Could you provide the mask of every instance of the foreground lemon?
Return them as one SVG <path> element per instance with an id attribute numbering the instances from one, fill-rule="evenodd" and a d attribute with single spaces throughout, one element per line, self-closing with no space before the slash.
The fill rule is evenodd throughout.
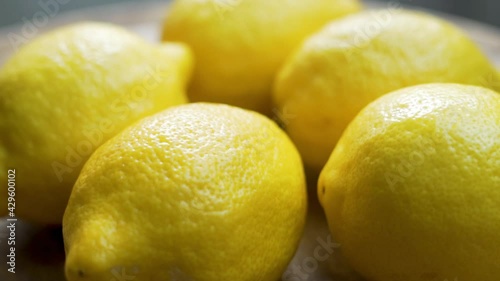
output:
<path id="1" fill-rule="evenodd" d="M 42 36 L 25 46 L 6 63 L 0 72 L 0 169 L 15 169 L 17 174 L 16 213 L 19 217 L 40 223 L 60 224 L 71 189 L 84 163 L 91 153 L 105 141 L 136 120 L 161 110 L 169 106 L 186 103 L 184 87 L 190 74 L 192 63 L 191 53 L 185 46 L 177 44 L 151 45 L 120 27 L 98 23 L 82 23 L 62 28 Z M 0 193 L 0 201 L 6 202 L 6 189 Z M 2 173 L 0 180 L 6 182 L 7 173 Z"/>
<path id="2" fill-rule="evenodd" d="M 461 31 L 444 21 L 430 15 L 393 8 L 379 11 L 367 11 L 332 23 L 305 41 L 296 53 L 288 60 L 278 76 L 273 97 L 280 112 L 288 117 L 285 123 L 288 133 L 298 148 L 307 166 L 317 173 L 322 169 L 344 129 L 359 111 L 369 103 L 384 94 L 403 87 L 424 83 L 439 82 L 448 82 L 481 85 L 500 90 L 500 78 L 495 73 L 495 69 L 474 43 Z"/>
<path id="3" fill-rule="evenodd" d="M 134 269 L 135 280 L 180 280 L 217 281 L 221 280 L 274 281 L 282 274 L 296 249 L 304 226 L 307 206 L 305 181 L 300 156 L 287 136 L 270 120 L 259 114 L 230 106 L 210 104 L 192 104 L 173 108 L 143 120 L 127 129 L 100 147 L 89 159 L 75 185 L 64 217 L 63 228 L 67 256 L 66 275 L 69 281 L 81 280 L 108 281 L 113 277 L 113 270 L 117 267 Z"/>
<path id="4" fill-rule="evenodd" d="M 292 0 L 251 0 L 176 0 L 170 8 L 165 21 L 163 40 L 186 42 L 193 50 L 196 58 L 196 66 L 188 93 L 191 101 L 208 101 L 225 103 L 270 114 L 271 110 L 271 87 L 275 74 L 291 51 L 307 36 L 315 31 L 331 20 L 359 10 L 358 0 L 318 0 L 314 1 Z"/>
<path id="5" fill-rule="evenodd" d="M 318 185 L 319 198 L 326 213 L 331 231 L 342 247 L 343 252 L 354 267 L 370 281 L 418 281 L 425 280 L 496 281 L 500 275 L 500 187 L 500 94 L 484 88 L 454 84 L 428 84 L 400 90 L 383 97 L 367 106 L 351 123 L 342 137 L 321 174 Z"/>

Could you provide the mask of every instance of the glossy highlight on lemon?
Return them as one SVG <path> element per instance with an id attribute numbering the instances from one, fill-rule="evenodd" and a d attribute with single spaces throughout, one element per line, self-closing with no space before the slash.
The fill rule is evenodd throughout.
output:
<path id="1" fill-rule="evenodd" d="M 15 167 L 18 174 L 16 193 L 16 215 L 20 218 L 40 224 L 61 224 L 63 213 L 72 188 L 83 164 L 95 149 L 108 139 L 135 121 L 173 105 L 186 103 L 185 86 L 190 75 L 193 62 L 192 54 L 186 46 L 181 44 L 152 45 L 127 30 L 110 24 L 86 22 L 67 26 L 42 35 L 26 45 L 8 60 L 0 71 L 0 168 L 4 170 Z M 0 201 L 6 202 L 6 192 L 0 192 Z M 5 181 L 6 174 L 1 174 L 0 180 Z"/>
<path id="2" fill-rule="evenodd" d="M 301 42 L 305 38 L 330 21 L 358 11 L 360 7 L 359 0 L 318 0 L 312 1 L 292 0 L 177 0 L 169 8 L 165 20 L 163 32 L 163 40 L 184 42 L 191 47 L 196 57 L 196 65 L 188 93 L 190 100 L 225 103 L 257 111 L 268 115 L 272 114 L 271 99 L 271 90 L 274 76 L 287 57 Z"/>
<path id="3" fill-rule="evenodd" d="M 318 195 L 327 217 L 330 229 L 342 248 L 343 252 L 353 267 L 369 280 L 378 281 L 418 281 L 425 280 L 496 281 L 500 275 L 500 241 L 498 237 L 500 228 L 500 94 L 482 87 L 453 84 L 428 84 L 401 89 L 378 99 L 361 111 L 347 128 L 321 174 L 318 185 Z"/>
<path id="4" fill-rule="evenodd" d="M 117 266 L 139 269 L 135 275 L 135 280 L 260 281 L 274 281 L 279 279 L 295 252 L 304 227 L 307 205 L 305 178 L 299 154 L 284 132 L 272 121 L 257 113 L 225 105 L 196 103 L 172 108 L 142 120 L 122 132 L 97 149 L 85 165 L 75 185 L 64 216 L 63 229 L 66 253 L 66 276 L 69 281 L 85 280 L 108 281 L 113 277 L 111 270 Z"/>
<path id="5" fill-rule="evenodd" d="M 500 78 L 495 74 L 496 70 L 479 48 L 458 28 L 439 18 L 419 12 L 393 8 L 383 10 L 365 11 L 333 22 L 306 40 L 284 65 L 276 79 L 273 100 L 279 111 L 294 117 L 287 120 L 286 131 L 297 146 L 307 166 L 319 174 L 345 128 L 359 111 L 372 101 L 389 92 L 405 87 L 425 83 L 444 82 L 479 85 L 500 91 Z"/>

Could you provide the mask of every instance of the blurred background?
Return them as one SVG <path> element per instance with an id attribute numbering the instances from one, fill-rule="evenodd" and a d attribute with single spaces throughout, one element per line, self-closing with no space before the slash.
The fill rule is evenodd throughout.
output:
<path id="1" fill-rule="evenodd" d="M 369 0 L 372 2 L 399 2 L 404 5 L 420 7 L 431 9 L 452 14 L 458 15 L 500 27 L 500 0 L 404 0 Z M 31 19 L 36 12 L 43 6 L 55 1 L 60 4 L 60 11 L 67 11 L 82 8 L 121 2 L 159 2 L 159 0 L 2 0 L 2 6 L 0 12 L 0 26 L 3 26 L 23 23 L 23 18 Z M 168 0 L 164 0 L 161 2 L 169 2 Z"/>

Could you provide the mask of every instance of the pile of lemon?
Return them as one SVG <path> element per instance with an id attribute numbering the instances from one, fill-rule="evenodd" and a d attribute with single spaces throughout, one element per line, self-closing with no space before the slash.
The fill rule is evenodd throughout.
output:
<path id="1" fill-rule="evenodd" d="M 39 224 L 63 224 L 66 253 L 66 276 L 68 280 L 111 281 L 113 266 L 141 266 L 133 280 L 172 281 L 278 281 L 295 253 L 305 225 L 308 201 L 306 180 L 317 183 L 317 193 L 328 220 L 329 228 L 351 267 L 369 281 L 497 281 L 500 275 L 500 93 L 500 74 L 477 47 L 460 29 L 438 18 L 392 5 L 383 10 L 363 11 L 356 0 L 238 0 L 177 0 L 170 6 L 164 24 L 163 43 L 151 44 L 119 27 L 102 23 L 82 23 L 64 27 L 38 37 L 20 50 L 0 69 L 0 170 L 17 169 L 16 212 L 20 218 Z M 1 201 L 7 202 L 5 189 L 0 195 Z M 6 173 L 2 172 L 1 182 L 6 182 Z"/>

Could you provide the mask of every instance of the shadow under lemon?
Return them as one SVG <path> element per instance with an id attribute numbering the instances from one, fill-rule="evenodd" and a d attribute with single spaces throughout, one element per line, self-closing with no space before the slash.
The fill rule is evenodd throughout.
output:
<path id="1" fill-rule="evenodd" d="M 20 220 L 15 222 L 15 239 L 12 239 L 11 230 L 7 227 L 13 222 L 8 222 L 5 217 L 0 223 L 0 253 L 2 253 L 0 260 L 3 266 L 2 270 L 0 270 L 0 280 L 13 281 L 64 281 L 64 258 L 65 256 L 62 235 L 62 227 L 58 226 L 36 226 Z M 12 255 L 11 247 L 14 247 L 15 261 L 15 273 L 11 273 L 7 269 L 12 267 L 8 263 L 11 258 L 6 255 Z M 15 241 L 15 245 L 12 245 L 13 241 Z"/>

